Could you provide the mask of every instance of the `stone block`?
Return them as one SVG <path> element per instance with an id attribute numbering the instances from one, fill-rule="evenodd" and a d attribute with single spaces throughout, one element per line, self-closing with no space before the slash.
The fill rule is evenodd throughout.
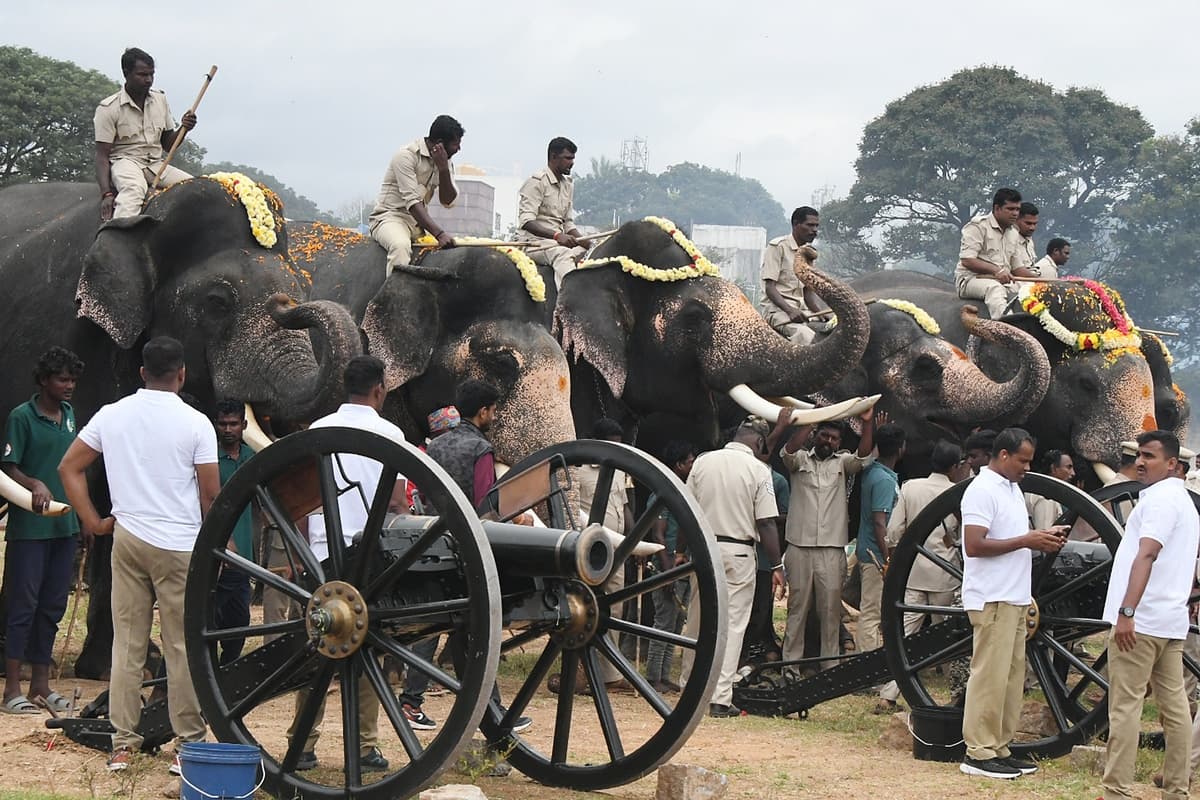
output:
<path id="1" fill-rule="evenodd" d="M 1106 747 L 1101 745 L 1078 745 L 1073 747 L 1069 756 L 1069 763 L 1073 768 L 1080 769 L 1095 775 L 1103 775 L 1106 763 Z"/>
<path id="2" fill-rule="evenodd" d="M 720 800 L 727 792 L 729 781 L 726 775 L 692 765 L 667 764 L 658 769 L 658 780 L 655 800 Z"/>
<path id="3" fill-rule="evenodd" d="M 449 784 L 425 790 L 419 794 L 419 800 L 487 800 L 486 796 L 478 786 L 467 784 Z"/>
<path id="4" fill-rule="evenodd" d="M 1023 704 L 1017 730 L 1038 738 L 1045 738 L 1057 736 L 1060 732 L 1057 724 L 1049 707 L 1043 703 L 1032 701 L 1028 701 Z"/>

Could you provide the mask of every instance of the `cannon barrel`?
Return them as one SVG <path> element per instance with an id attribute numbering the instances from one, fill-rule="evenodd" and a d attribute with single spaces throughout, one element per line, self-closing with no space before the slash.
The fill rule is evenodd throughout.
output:
<path id="1" fill-rule="evenodd" d="M 559 577 L 576 577 L 589 586 L 600 586 L 607 578 L 613 566 L 614 548 L 601 525 L 591 525 L 582 531 L 534 527 L 485 521 L 483 526 L 501 577 L 510 575 L 534 577 L 552 576 Z"/>

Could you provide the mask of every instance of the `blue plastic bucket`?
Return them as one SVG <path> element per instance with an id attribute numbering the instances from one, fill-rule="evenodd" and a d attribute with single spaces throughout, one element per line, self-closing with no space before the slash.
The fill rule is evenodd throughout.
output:
<path id="1" fill-rule="evenodd" d="M 252 797 L 262 783 L 265 774 L 259 775 L 262 760 L 259 748 L 240 744 L 196 742 L 183 744 L 179 753 L 181 772 L 180 800 L 241 800 Z"/>

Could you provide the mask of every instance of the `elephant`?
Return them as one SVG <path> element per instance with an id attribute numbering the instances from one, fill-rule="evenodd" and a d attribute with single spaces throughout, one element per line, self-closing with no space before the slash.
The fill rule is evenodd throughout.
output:
<path id="1" fill-rule="evenodd" d="M 29 375 L 40 353 L 55 343 L 75 351 L 88 365 L 73 400 L 81 425 L 102 405 L 139 389 L 140 345 L 153 336 L 167 334 L 184 343 L 188 368 L 185 389 L 207 410 L 222 396 L 247 400 L 255 411 L 283 423 L 307 421 L 336 407 L 341 395 L 342 365 L 362 348 L 356 325 L 342 306 L 327 302 L 303 302 L 308 284 L 288 259 L 281 205 L 271 199 L 279 233 L 274 247 L 261 247 L 253 237 L 247 213 L 237 196 L 216 180 L 198 178 L 175 185 L 151 198 L 143 214 L 99 225 L 95 186 L 84 184 L 55 183 L 15 185 L 0 191 L 0 305 L 10 310 L 0 335 L 0 368 L 7 377 L 0 395 L 0 413 L 6 415 L 33 392 L 20 378 Z M 92 560 L 88 637 L 76 668 L 79 676 L 100 676 L 109 662 L 107 537 L 100 539 Z"/>
<path id="2" fill-rule="evenodd" d="M 1002 321 L 1031 335 L 1043 346 L 1051 367 L 1050 388 L 1035 409 L 1020 420 L 1038 440 L 1040 450 L 1059 449 L 1073 453 L 1097 467 L 1101 481 L 1117 463 L 1121 441 L 1135 438 L 1138 433 L 1162 425 L 1186 438 L 1189 401 L 1171 382 L 1166 354 L 1160 342 L 1149 335 L 1141 336 L 1141 345 L 1100 351 L 1076 349 L 1065 345 L 1048 332 L 1038 318 L 1024 311 L 1006 315 Z M 969 352 L 983 371 L 996 380 L 1009 381 L 1017 367 L 1014 352 L 972 337 L 962 321 L 960 310 L 963 304 L 948 281 L 908 271 L 882 271 L 856 278 L 851 284 L 866 298 L 894 298 L 918 304 L 938 322 L 946 339 Z M 1071 282 L 1047 283 L 1043 296 L 1052 315 L 1070 331 L 1097 333 L 1112 326 L 1095 293 Z"/>

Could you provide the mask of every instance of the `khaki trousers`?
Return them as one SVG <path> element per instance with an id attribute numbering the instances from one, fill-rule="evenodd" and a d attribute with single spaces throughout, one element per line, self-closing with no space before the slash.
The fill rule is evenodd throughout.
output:
<path id="1" fill-rule="evenodd" d="M 884 578 L 881 569 L 873 563 L 860 562 L 861 585 L 861 597 L 855 638 L 857 651 L 861 653 L 877 649 L 883 646 L 881 631 L 881 607 Z"/>
<path id="2" fill-rule="evenodd" d="M 968 612 L 974 636 L 969 678 L 967 684 L 963 728 L 968 757 L 978 760 L 1010 757 L 1009 747 L 1019 722 L 1022 700 L 1025 669 L 1025 626 L 1027 607 L 998 602 L 988 602 L 982 610 Z"/>
<path id="3" fill-rule="evenodd" d="M 728 594 L 728 610 L 729 620 L 726 647 L 721 664 L 720 674 L 711 702 L 716 704 L 730 705 L 732 701 L 732 690 L 744 637 L 749 622 L 753 601 L 757 564 L 755 547 L 725 542 L 719 542 L 721 551 Z"/>
<path id="4" fill-rule="evenodd" d="M 779 333 L 791 341 L 800 344 L 807 344 L 812 342 L 815 337 L 815 332 L 808 324 L 793 322 L 786 313 L 773 306 L 763 315 L 767 322 Z"/>
<path id="5" fill-rule="evenodd" d="M 983 300 L 992 319 L 998 319 L 1003 316 L 1010 302 L 1015 295 L 1017 284 L 1004 285 L 994 279 L 981 277 L 973 277 L 960 282 L 957 287 L 959 297 L 963 299 Z"/>
<path id="6" fill-rule="evenodd" d="M 1162 797 L 1182 800 L 1189 796 L 1190 723 L 1183 678 L 1182 641 L 1160 638 L 1138 633 L 1133 650 L 1121 652 L 1110 634 L 1108 647 L 1109 707 L 1109 726 L 1106 766 L 1102 782 L 1104 800 L 1131 798 L 1142 711 L 1148 683 L 1151 687 L 1160 712 L 1166 744 L 1163 772 L 1164 779 Z"/>
<path id="7" fill-rule="evenodd" d="M 360 752 L 365 754 L 378 745 L 378 721 L 380 709 L 380 702 L 370 681 L 363 675 L 357 680 L 358 696 L 357 703 L 360 733 Z M 309 753 L 314 750 L 321 733 L 321 726 L 324 716 L 326 703 L 323 698 L 313 726 L 306 739 L 304 751 Z M 310 694 L 309 690 L 300 690 L 296 692 L 295 705 L 295 715 L 286 733 L 289 743 L 295 734 L 295 724 L 303 706 Z"/>
<path id="8" fill-rule="evenodd" d="M 303 610 L 299 602 L 289 596 L 270 586 L 263 586 L 263 614 L 264 624 L 268 624 L 301 618 Z M 268 537 L 268 568 L 289 566 L 289 561 L 278 530 L 269 528 L 265 530 Z M 264 643 L 271 641 L 282 634 L 276 634 L 264 637 Z"/>
<path id="9" fill-rule="evenodd" d="M 955 605 L 954 591 L 940 592 L 932 592 L 916 589 L 906 588 L 904 596 L 904 604 L 915 605 L 930 605 L 951 606 Z M 931 615 L 917 612 L 905 612 L 903 620 L 904 631 L 906 636 L 910 636 L 919 631 L 926 617 Z M 897 683 L 893 680 L 884 685 L 880 691 L 880 697 L 885 700 L 895 702 L 900 698 L 900 691 Z M 932 622 L 935 624 L 944 620 L 944 615 L 937 614 L 932 616 Z"/>
<path id="10" fill-rule="evenodd" d="M 699 605 L 697 601 L 698 581 L 694 573 L 688 577 L 687 597 L 689 598 L 685 612 L 685 621 L 681 634 L 692 639 L 697 639 L 699 630 Z M 682 648 L 681 659 L 680 686 L 686 686 L 694 665 L 695 651 L 691 648 Z"/>
<path id="11" fill-rule="evenodd" d="M 150 638 L 154 604 L 157 597 L 163 654 L 169 677 L 167 688 L 169 715 L 173 731 L 181 742 L 203 741 L 206 727 L 190 676 L 184 638 L 183 617 L 186 580 L 191 553 L 164 550 L 142 541 L 118 524 L 114 530 L 111 560 L 112 584 L 112 619 L 114 632 L 109 698 L 109 715 L 115 730 L 112 741 L 113 748 L 140 749 L 143 737 L 134 732 L 141 718 L 143 667 Z"/>
<path id="12" fill-rule="evenodd" d="M 559 246 L 555 246 L 529 254 L 535 264 L 553 267 L 556 288 L 561 288 L 562 281 L 565 275 L 576 268 L 577 263 L 576 258 L 586 252 L 581 248 L 570 248 Z"/>
<path id="13" fill-rule="evenodd" d="M 847 561 L 844 549 L 840 547 L 800 547 L 789 544 L 783 556 L 788 586 L 788 609 L 783 654 L 784 661 L 800 660 L 804 652 L 804 634 L 810 607 L 816 614 L 820 623 L 821 643 L 820 655 L 824 657 L 837 656 L 840 651 L 840 626 L 842 615 L 842 588 L 846 577 Z M 833 660 L 821 662 L 821 670 L 838 663 Z"/>
<path id="14" fill-rule="evenodd" d="M 625 584 L 625 569 L 623 564 L 614 564 L 612 571 L 602 587 L 604 593 L 609 594 L 623 588 Z M 624 677 L 607 658 L 599 657 L 600 675 L 606 684 L 620 680 Z M 617 636 L 612 630 L 605 634 L 614 652 L 620 652 Z M 622 618 L 625 605 L 621 603 L 612 607 L 610 611 L 613 618 L 618 619 Z M 577 677 L 577 681 L 584 680 Z"/>
<path id="15" fill-rule="evenodd" d="M 414 240 L 423 234 L 423 230 L 416 224 L 403 217 L 388 215 L 371 225 L 370 236 L 387 250 L 386 274 L 390 275 L 397 264 L 409 265 L 411 261 Z"/>
<path id="16" fill-rule="evenodd" d="M 113 219 L 141 215 L 149 186 L 162 162 L 144 168 L 139 162 L 128 159 L 120 158 L 111 162 L 110 171 L 112 186 L 117 193 L 114 206 Z M 172 166 L 167 166 L 159 180 L 159 186 L 165 187 L 193 177 L 188 173 Z"/>

